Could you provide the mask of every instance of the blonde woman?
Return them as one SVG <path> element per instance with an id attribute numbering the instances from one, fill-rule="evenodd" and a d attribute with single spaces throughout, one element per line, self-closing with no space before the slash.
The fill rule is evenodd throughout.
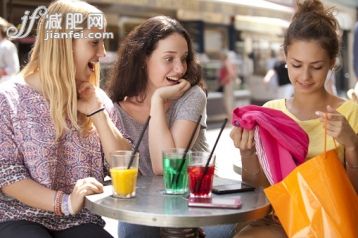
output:
<path id="1" fill-rule="evenodd" d="M 43 16 L 39 21 L 37 30 L 38 34 L 29 62 L 16 81 L 4 84 L 0 91 L 0 196 L 0 237 L 112 237 L 103 229 L 104 223 L 102 219 L 83 208 L 84 196 L 103 192 L 102 182 L 107 170 L 107 163 L 105 159 L 111 151 L 121 149 L 130 149 L 130 144 L 116 128 L 116 119 L 113 112 L 113 105 L 104 92 L 99 89 L 98 64 L 99 58 L 105 55 L 103 38 L 91 38 L 92 33 L 103 33 L 105 29 L 87 28 L 87 19 L 90 13 L 101 14 L 98 9 L 84 2 L 59 0 L 51 4 L 48 9 L 48 16 L 58 14 L 63 17 L 60 29 L 52 29 L 53 32 L 68 33 L 74 29 L 66 29 L 65 22 L 66 16 L 76 13 L 83 16 L 81 27 L 84 37 L 80 39 L 66 38 L 46 39 L 47 18 Z"/>

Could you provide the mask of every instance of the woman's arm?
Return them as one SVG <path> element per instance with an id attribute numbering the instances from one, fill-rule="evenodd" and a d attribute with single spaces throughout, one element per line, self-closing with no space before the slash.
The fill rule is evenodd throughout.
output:
<path id="1" fill-rule="evenodd" d="M 101 141 L 106 159 L 109 160 L 109 156 L 111 152 L 118 150 L 131 150 L 131 146 L 127 139 L 126 140 L 116 127 L 109 116 L 106 110 L 104 110 L 90 117 L 97 131 Z"/>
<path id="2" fill-rule="evenodd" d="M 31 207 L 53 212 L 55 211 L 55 201 L 56 191 L 50 189 L 38 183 L 31 179 L 24 179 L 8 185 L 6 185 L 1 188 L 2 192 L 6 195 L 14 198 L 27 205 Z M 75 186 L 70 196 L 70 200 L 72 209 L 74 214 L 78 213 L 82 209 L 84 201 L 84 197 L 88 195 L 99 193 L 103 192 L 103 185 L 94 178 L 85 178 L 77 181 Z"/>
<path id="3" fill-rule="evenodd" d="M 261 186 L 265 187 L 269 186 L 269 183 L 259 163 L 258 158 L 256 154 L 256 150 L 254 148 L 253 150 L 245 153 L 246 152 L 240 152 L 242 164 L 242 180 L 250 185 L 255 187 L 259 187 Z"/>
<path id="4" fill-rule="evenodd" d="M 151 99 L 151 108 L 150 112 L 151 118 L 148 131 L 149 145 L 149 150 L 154 174 L 158 175 L 162 174 L 162 151 L 171 148 L 185 148 L 189 142 L 192 132 L 195 128 L 195 122 L 188 121 L 184 120 L 176 121 L 171 129 L 167 123 L 165 103 L 170 100 L 174 100 L 180 98 L 190 87 L 190 83 L 185 80 L 180 80 L 180 83 L 176 85 L 160 88 L 155 91 Z"/>
<path id="5" fill-rule="evenodd" d="M 37 208 L 48 211 L 53 212 L 54 210 L 54 202 L 56 191 L 47 188 L 30 179 L 24 179 L 6 186 L 2 187 L 2 192 L 6 195 L 15 198 L 21 202 L 31 207 Z M 41 196 L 38 195 L 41 194 Z"/>
<path id="6" fill-rule="evenodd" d="M 345 150 L 346 167 L 347 173 L 357 193 L 358 193 L 358 135 L 355 135 L 355 138 L 352 138 L 352 142 L 353 142 L 351 147 L 346 147 Z"/>
<path id="7" fill-rule="evenodd" d="M 239 127 L 234 127 L 231 132 L 230 136 L 234 143 L 235 147 L 239 148 L 241 157 L 242 165 L 242 180 L 252 186 L 257 187 L 263 186 L 265 187 L 269 185 L 268 181 L 259 163 L 255 148 L 253 139 L 254 131 L 250 130 L 243 129 Z"/>
<path id="8" fill-rule="evenodd" d="M 335 139 L 339 143 L 344 146 L 345 152 L 345 156 L 347 171 L 347 173 L 356 191 L 358 192 L 358 135 L 354 131 L 345 117 L 330 106 L 327 106 L 327 113 L 321 112 L 317 112 L 318 117 L 319 116 L 322 123 L 326 128 L 327 134 Z"/>
<path id="9" fill-rule="evenodd" d="M 99 90 L 95 88 L 92 84 L 87 82 L 81 84 L 78 91 L 79 91 L 80 98 L 78 101 L 78 110 L 86 115 L 94 114 L 94 115 L 89 116 L 93 123 L 96 129 L 101 141 L 106 159 L 109 160 L 109 154 L 114 151 L 119 150 L 130 150 L 131 148 L 130 143 L 123 136 L 113 123 L 106 110 L 103 110 L 93 114 L 95 112 L 103 107 L 103 103 L 101 99 Z"/>

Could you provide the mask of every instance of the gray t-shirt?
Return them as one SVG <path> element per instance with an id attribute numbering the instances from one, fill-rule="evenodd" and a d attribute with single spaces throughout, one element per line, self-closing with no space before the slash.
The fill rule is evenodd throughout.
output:
<path id="1" fill-rule="evenodd" d="M 193 151 L 208 151 L 208 146 L 205 134 L 207 125 L 206 124 L 206 106 L 207 100 L 204 91 L 198 86 L 193 86 L 179 99 L 174 102 L 167 113 L 167 121 L 170 129 L 176 120 L 187 120 L 196 122 L 200 115 L 202 115 L 201 126 L 198 138 L 196 140 L 192 148 Z M 119 124 L 123 127 L 118 129 L 122 131 L 135 143 L 137 140 L 144 125 L 136 121 L 120 107 L 118 103 L 114 105 L 119 115 Z M 153 176 L 154 174 L 152 168 L 149 150 L 148 139 L 148 130 L 146 130 L 139 149 L 140 158 L 139 167 L 141 174 L 145 176 Z"/>

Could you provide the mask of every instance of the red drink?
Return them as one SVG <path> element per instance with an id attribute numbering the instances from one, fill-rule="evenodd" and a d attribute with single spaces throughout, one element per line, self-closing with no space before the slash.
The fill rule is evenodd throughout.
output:
<path id="1" fill-rule="evenodd" d="M 214 165 L 213 164 L 209 166 L 208 166 L 206 172 L 205 170 L 205 166 L 203 165 L 192 165 L 188 166 L 189 185 L 190 197 L 211 197 L 212 186 L 213 182 L 214 169 Z"/>

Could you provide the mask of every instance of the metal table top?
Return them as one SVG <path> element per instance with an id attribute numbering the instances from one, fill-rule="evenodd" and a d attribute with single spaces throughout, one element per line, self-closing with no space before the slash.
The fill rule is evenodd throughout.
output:
<path id="1" fill-rule="evenodd" d="M 270 205 L 263 192 L 260 188 L 250 192 L 222 195 L 212 195 L 223 197 L 235 197 L 240 196 L 242 203 L 242 207 L 238 209 L 200 208 L 188 207 L 187 202 L 187 195 L 168 195 L 164 193 L 163 186 L 163 178 L 159 176 L 151 177 L 138 177 L 136 197 L 129 199 L 121 199 L 112 197 L 112 185 L 104 186 L 104 193 L 87 196 L 85 200 L 85 207 L 96 214 L 129 223 L 160 227 L 196 227 L 210 225 L 227 224 L 253 220 L 264 217 L 270 210 Z M 214 181 L 214 185 L 225 184 L 232 184 L 234 181 L 215 177 Z"/>

